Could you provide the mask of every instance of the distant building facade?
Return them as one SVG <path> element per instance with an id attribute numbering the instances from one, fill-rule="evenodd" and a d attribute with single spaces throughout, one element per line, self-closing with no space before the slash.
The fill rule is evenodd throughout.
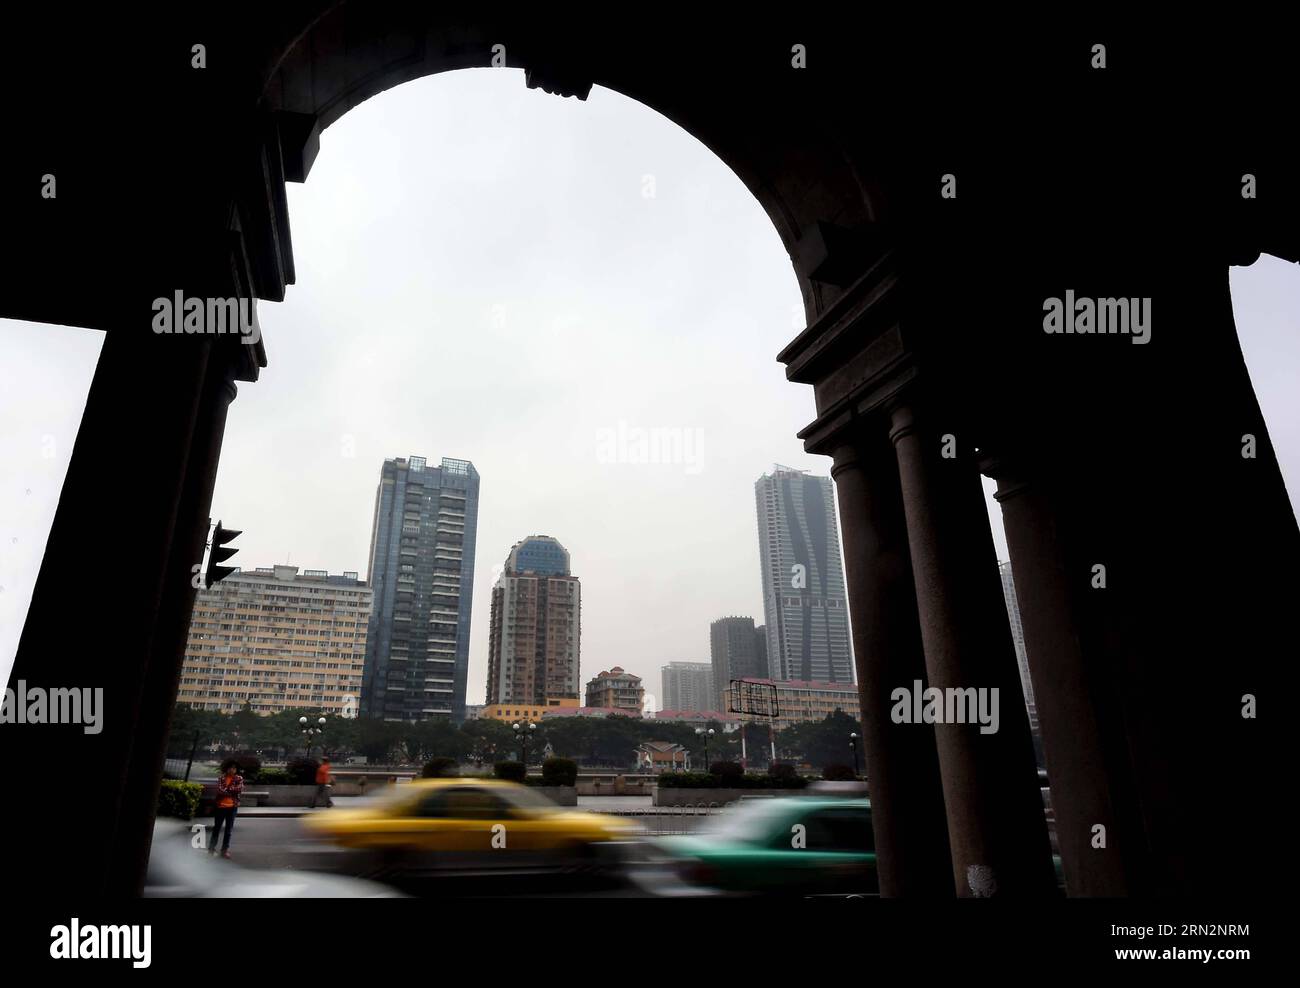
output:
<path id="1" fill-rule="evenodd" d="M 714 693 L 717 708 L 727 710 L 731 680 L 749 677 L 768 677 L 768 665 L 759 650 L 757 630 L 752 617 L 731 616 L 715 620 L 710 627 L 710 651 Z"/>
<path id="2" fill-rule="evenodd" d="M 583 706 L 581 707 L 567 707 L 547 708 L 543 714 L 543 718 L 566 717 L 579 717 L 602 718 L 614 716 L 640 717 L 641 712 L 625 708 Z"/>
<path id="3" fill-rule="evenodd" d="M 770 722 L 777 731 L 799 723 L 820 722 L 838 709 L 858 721 L 862 721 L 860 698 L 857 688 L 851 684 L 810 681 L 774 681 L 762 678 L 751 678 L 750 682 L 774 687 L 778 711 L 776 718 L 746 716 L 745 721 L 766 724 Z"/>
<path id="4" fill-rule="evenodd" d="M 444 458 L 438 467 L 429 468 L 423 456 L 385 460 L 376 494 L 370 555 L 370 579 L 374 594 L 361 703 L 362 716 L 395 721 L 436 719 L 464 720 L 480 478 L 470 461 Z"/>
<path id="5" fill-rule="evenodd" d="M 488 679 L 485 703 L 491 708 L 578 706 L 580 688 L 581 588 L 579 579 L 571 573 L 569 552 L 551 536 L 531 536 L 513 545 L 492 592 L 489 637 Z"/>
<path id="6" fill-rule="evenodd" d="M 641 678 L 625 671 L 622 667 L 615 666 L 608 671 L 602 671 L 586 684 L 585 699 L 585 706 L 592 708 L 607 708 L 627 712 L 640 717 L 644 704 L 644 691 Z"/>
<path id="7" fill-rule="evenodd" d="M 855 681 L 849 629 L 846 587 L 835 510 L 832 480 L 779 465 L 756 481 L 755 488 L 767 648 L 767 676 L 771 679 L 850 683 Z"/>
<path id="8" fill-rule="evenodd" d="M 685 711 L 665 709 L 657 712 L 653 720 L 674 723 L 696 728 L 707 728 L 712 725 L 720 725 L 725 734 L 739 730 L 741 722 L 740 715 L 716 710 L 706 711 Z"/>
<path id="9" fill-rule="evenodd" d="M 667 663 L 661 670 L 662 688 L 662 708 L 682 711 L 711 710 L 716 709 L 718 705 L 714 695 L 714 683 L 712 665 L 708 663 L 676 661 Z"/>
<path id="10" fill-rule="evenodd" d="M 287 709 L 310 708 L 331 716 L 356 717 L 363 676 L 372 590 L 354 571 L 333 576 L 322 570 L 299 571 L 297 566 L 284 565 L 237 572 L 209 589 L 201 589 L 196 596 L 183 662 L 177 702 L 198 709 L 233 713 L 248 705 L 257 714 L 273 714 Z"/>
<path id="11" fill-rule="evenodd" d="M 540 721 L 547 714 L 562 716 L 575 713 L 581 706 L 577 698 L 553 698 L 543 705 L 511 703 L 489 704 L 481 706 L 480 718 L 512 722 L 520 720 Z"/>

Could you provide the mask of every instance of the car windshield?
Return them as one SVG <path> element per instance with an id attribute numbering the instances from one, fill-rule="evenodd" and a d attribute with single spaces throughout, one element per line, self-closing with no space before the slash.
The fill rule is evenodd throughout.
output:
<path id="1" fill-rule="evenodd" d="M 725 839 L 746 843 L 760 843 L 770 837 L 775 827 L 787 816 L 789 808 L 785 801 L 771 800 L 742 801 L 738 806 L 723 813 L 716 824 L 706 829 L 706 833 Z"/>

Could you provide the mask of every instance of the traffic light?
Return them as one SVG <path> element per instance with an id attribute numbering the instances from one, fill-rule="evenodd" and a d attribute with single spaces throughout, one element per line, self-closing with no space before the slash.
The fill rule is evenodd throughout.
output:
<path id="1" fill-rule="evenodd" d="M 229 559 L 239 550 L 224 545 L 240 535 L 241 531 L 225 530 L 219 520 L 213 531 L 207 567 L 205 571 L 205 587 L 210 588 L 237 570 L 235 567 L 217 565 Z"/>

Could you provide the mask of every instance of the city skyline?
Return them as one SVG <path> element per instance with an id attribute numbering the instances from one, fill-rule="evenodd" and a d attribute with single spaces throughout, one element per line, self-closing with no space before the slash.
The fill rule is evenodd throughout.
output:
<path id="1" fill-rule="evenodd" d="M 810 390 L 790 385 L 773 357 L 804 325 L 799 290 L 771 221 L 731 171 L 694 138 L 641 104 L 598 87 L 581 107 L 527 89 L 508 71 L 471 70 L 411 82 L 357 107 L 325 133 L 310 184 L 288 186 L 299 283 L 283 303 L 258 303 L 271 363 L 232 405 L 211 513 L 243 531 L 234 564 L 292 563 L 332 571 L 366 571 L 375 468 L 394 452 L 449 450 L 474 460 L 488 477 L 547 476 L 548 484 L 507 497 L 507 488 L 488 489 L 481 540 L 496 560 L 523 531 L 559 532 L 589 582 L 583 675 L 616 663 L 655 683 L 666 660 L 707 661 L 706 627 L 718 613 L 763 614 L 749 485 L 775 461 L 825 474 L 829 459 L 805 454 L 794 433 L 815 416 Z M 0 439 L 14 481 L 0 491 L 0 671 L 7 679 L 104 335 L 89 329 L 3 320 L 15 376 L 0 402 L 10 427 Z M 1300 356 L 1289 318 L 1300 296 L 1294 265 L 1266 256 L 1251 266 L 1230 268 L 1234 316 L 1272 440 L 1291 492 L 1300 484 L 1300 426 L 1287 373 Z M 671 430 L 700 465 L 638 462 L 620 427 Z M 442 356 L 465 368 L 482 361 L 496 384 L 475 375 L 438 373 L 446 404 L 418 404 L 404 367 L 419 377 Z M 618 605 L 636 590 L 662 618 L 657 643 L 629 635 Z M 487 622 L 474 619 L 471 633 L 467 694 L 478 697 L 486 684 Z M 433 133 L 410 122 L 433 118 L 458 135 L 467 153 L 443 156 Z M 318 511 L 267 494 L 305 483 L 328 494 Z M 508 383 L 529 414 L 477 400 L 484 387 Z M 548 231 L 546 245 L 501 237 L 523 214 Z M 590 349 L 590 361 L 567 369 L 544 355 L 554 346 Z M 498 255 L 517 275 L 509 292 L 484 266 Z M 454 250 L 420 237 L 423 228 L 455 229 Z M 725 263 L 725 273 L 698 286 L 688 272 Z M 484 565 L 476 575 L 476 596 L 486 596 L 495 575 Z M 630 568 L 611 551 L 611 532 L 637 562 Z M 646 161 L 655 172 L 654 198 L 642 197 Z M 999 559 L 1008 556 L 995 523 Z M 578 404 L 610 411 L 591 417 Z M 680 528 L 687 507 L 698 519 Z"/>

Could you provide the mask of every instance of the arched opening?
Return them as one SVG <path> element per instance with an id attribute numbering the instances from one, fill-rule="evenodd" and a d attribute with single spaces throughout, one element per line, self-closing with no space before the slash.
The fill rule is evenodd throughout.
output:
<path id="1" fill-rule="evenodd" d="M 1266 251 L 1294 260 L 1294 184 L 1270 155 L 1269 62 L 1233 51 L 1210 66 L 1194 64 L 1195 45 L 1153 44 L 1104 77 L 1079 57 L 1086 40 L 1068 31 L 994 70 L 966 36 L 908 42 L 881 30 L 853 59 L 824 30 L 814 46 L 794 45 L 775 28 L 742 39 L 712 32 L 715 58 L 665 64 L 674 25 L 650 25 L 643 43 L 601 46 L 594 30 L 573 33 L 535 17 L 450 23 L 405 2 L 304 6 L 209 30 L 213 72 L 188 62 L 190 23 L 157 45 L 137 39 L 109 55 L 97 36 L 60 61 L 64 89 L 24 116 L 12 190 L 56 167 L 60 199 L 16 193 L 13 228 L 26 249 L 13 259 L 4 315 L 108 331 L 14 668 L 19 677 L 45 675 L 66 624 L 65 579 L 88 549 L 109 542 L 102 516 L 131 542 L 107 570 L 126 592 L 85 595 L 82 622 L 107 629 L 120 656 L 108 728 L 93 744 L 67 732 L 50 743 L 69 763 L 93 762 L 113 835 L 89 864 L 85 887 L 131 889 L 138 878 L 171 698 L 233 384 L 257 380 L 262 351 L 205 340 L 168 349 L 142 329 L 141 306 L 181 285 L 206 296 L 282 299 L 295 277 L 284 182 L 307 177 L 321 128 L 381 89 L 449 68 L 488 67 L 499 42 L 538 87 L 573 96 L 605 84 L 679 122 L 727 163 L 763 205 L 792 260 L 809 326 L 780 352 L 789 379 L 813 386 L 816 418 L 799 433 L 806 451 L 832 456 L 855 614 L 855 644 L 877 731 L 866 748 L 874 782 L 930 780 L 874 794 L 877 845 L 894 894 L 1044 894 L 1047 859 L 1022 725 L 983 738 L 893 726 L 888 713 L 891 684 L 929 678 L 1014 690 L 1017 678 L 978 494 L 981 471 L 995 477 L 1017 575 L 1031 664 L 1059 806 L 1067 880 L 1084 895 L 1165 894 L 1197 889 L 1195 807 L 1206 778 L 1263 794 L 1247 702 L 1270 675 L 1273 641 L 1285 639 L 1290 585 L 1271 574 L 1298 539 L 1275 453 L 1234 339 L 1227 266 Z M 1153 341 L 1056 339 L 1042 322 L 1043 302 L 1065 292 L 1153 299 L 1161 322 Z M 1217 891 L 1250 889 L 1266 871 L 1244 813 L 1223 823 L 1226 842 L 1255 860 L 1209 877 Z M 1150 129 L 1144 112 L 1169 77 L 1193 79 L 1161 125 L 1159 149 L 1130 162 L 1112 154 L 1118 140 L 1145 150 Z M 1043 149 L 1060 146 L 1060 107 L 1113 137 L 1042 164 Z M 1230 129 L 1218 111 L 1221 92 L 1256 93 Z M 74 653 L 62 668 L 85 681 L 102 671 L 99 655 Z M 87 90 L 113 102 L 117 114 L 79 113 Z M 1262 200 L 1242 196 L 1238 177 L 1257 167 Z M 146 150 L 165 146 L 175 164 L 148 168 Z M 144 229 L 134 251 L 114 240 L 128 226 Z M 3 727 L 18 745 L 39 736 L 25 725 Z M 1112 837 L 1104 850 L 1089 843 L 1097 819 Z M 937 192 L 953 174 L 961 191 L 954 201 Z M 50 839 L 69 839 L 74 825 L 52 823 Z M 799 47 L 833 56 L 800 64 Z M 88 157 L 85 146 L 113 147 L 121 153 Z M 103 480 L 129 476 L 129 491 Z"/>
<path id="2" fill-rule="evenodd" d="M 708 621 L 726 614 L 752 614 L 763 624 L 753 512 L 753 482 L 775 461 L 826 473 L 825 461 L 804 454 L 793 432 L 813 411 L 806 390 L 789 387 L 772 355 L 804 325 L 800 297 L 783 247 L 745 189 L 711 153 L 651 110 L 599 87 L 581 104 L 526 89 L 518 71 L 474 69 L 412 81 L 357 107 L 329 128 L 308 183 L 289 189 L 298 281 L 282 303 L 260 310 L 271 362 L 232 407 L 213 511 L 242 530 L 240 557 L 248 566 L 290 561 L 335 570 L 367 571 L 375 488 L 383 459 L 413 454 L 473 460 L 482 479 L 470 668 L 473 695 L 482 691 L 492 573 L 516 540 L 540 531 L 561 538 L 584 577 L 584 655 L 657 679 L 658 655 L 649 637 L 631 633 L 633 612 L 654 613 L 658 647 L 685 656 L 705 651 Z M 326 488 L 353 511 L 331 531 L 285 492 Z M 337 562 L 301 557 L 307 546 Z"/>

